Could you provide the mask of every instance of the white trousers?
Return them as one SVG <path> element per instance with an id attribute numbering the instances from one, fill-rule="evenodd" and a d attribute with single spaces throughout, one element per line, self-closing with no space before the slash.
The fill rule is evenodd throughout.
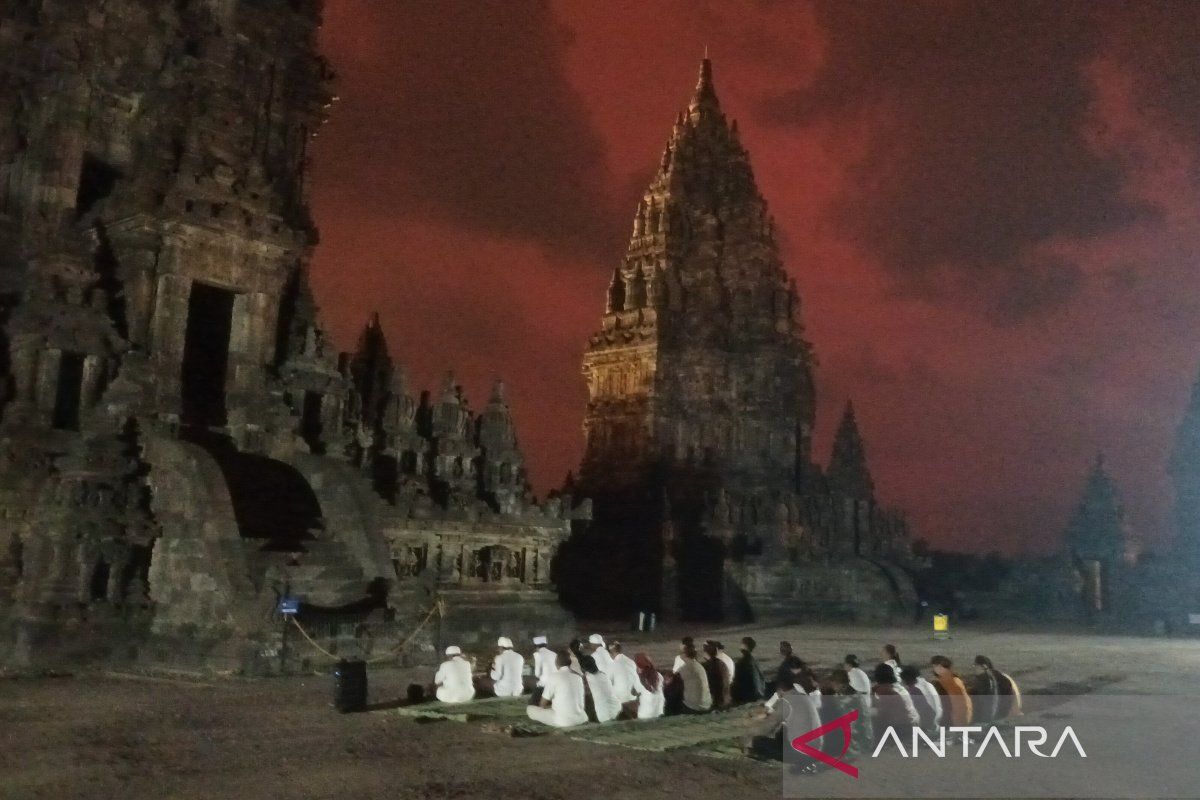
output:
<path id="1" fill-rule="evenodd" d="M 527 714 L 531 719 L 552 727 L 573 727 L 570 725 L 564 725 L 557 717 L 552 708 L 545 708 L 538 706 L 527 706 Z"/>

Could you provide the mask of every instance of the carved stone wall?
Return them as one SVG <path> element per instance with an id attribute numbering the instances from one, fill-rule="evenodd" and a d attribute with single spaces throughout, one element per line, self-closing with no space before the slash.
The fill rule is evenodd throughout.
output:
<path id="1" fill-rule="evenodd" d="M 406 548 L 394 553 L 384 533 L 388 525 L 468 526 L 445 534 L 470 554 L 488 547 L 489 565 L 533 607 L 553 603 L 553 587 L 538 575 L 538 553 L 552 554 L 581 510 L 534 503 L 502 389 L 477 419 L 451 377 L 437 395 L 419 404 L 391 359 L 377 318 L 369 325 L 355 354 L 338 354 L 324 333 L 306 275 L 317 236 L 307 202 L 308 148 L 331 103 L 331 71 L 316 50 L 319 0 L 231 0 L 173 3 L 150 0 L 13 0 L 0 6 L 0 496 L 0 612 L 19 646 L 0 656 L 28 663 L 86 657 L 184 659 L 236 669 L 278 657 L 281 621 L 272 611 L 283 593 L 303 597 L 305 613 L 358 621 L 386 619 L 399 633 L 441 584 L 424 584 Z M 471 613 L 457 617 L 461 630 L 491 622 Z"/>

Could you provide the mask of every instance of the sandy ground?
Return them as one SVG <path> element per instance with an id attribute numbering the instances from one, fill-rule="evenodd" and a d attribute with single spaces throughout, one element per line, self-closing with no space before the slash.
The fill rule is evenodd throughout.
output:
<path id="1" fill-rule="evenodd" d="M 420 723 L 381 708 L 368 714 L 340 715 L 331 710 L 331 680 L 328 676 L 248 681 L 81 674 L 56 678 L 0 677 L 0 798 L 118 798 L 125 800 L 184 798 L 270 798 L 280 800 L 319 798 L 597 798 L 685 798 L 699 800 L 781 796 L 781 770 L 758 762 L 625 750 L 552 737 L 513 738 L 455 722 Z M 1025 690 L 1124 676 L 1099 691 L 1193 693 L 1200 675 L 1200 641 L 1068 634 L 959 630 L 949 642 L 933 642 L 925 629 L 844 628 L 795 626 L 689 631 L 700 637 L 717 636 L 733 650 L 740 635 L 755 635 L 763 661 L 771 665 L 779 638 L 790 639 L 804 659 L 830 666 L 850 651 L 873 663 L 884 640 L 897 644 L 905 662 L 926 663 L 930 655 L 941 651 L 965 665 L 979 652 L 1018 676 Z M 401 696 L 414 674 L 398 670 L 376 670 L 370 674 L 372 703 L 385 707 Z M 636 643 L 629 637 L 627 651 L 645 650 L 667 666 L 679 631 L 661 631 Z"/>

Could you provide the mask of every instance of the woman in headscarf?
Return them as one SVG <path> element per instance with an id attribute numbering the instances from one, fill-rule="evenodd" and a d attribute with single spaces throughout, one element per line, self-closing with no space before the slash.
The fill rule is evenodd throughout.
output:
<path id="1" fill-rule="evenodd" d="M 975 721 L 979 723 L 987 723 L 992 722 L 999 718 L 997 714 L 999 706 L 999 688 L 996 674 L 989 659 L 979 654 L 974 660 L 975 673 L 965 682 L 973 704 Z"/>
<path id="2" fill-rule="evenodd" d="M 978 654 L 975 659 L 975 665 L 991 673 L 995 680 L 997 693 L 997 705 L 995 719 L 998 720 L 1020 715 L 1022 711 L 1022 702 L 1020 690 L 1015 680 L 1008 674 L 996 669 L 990 658 Z"/>
<path id="3" fill-rule="evenodd" d="M 640 652 L 635 655 L 635 661 L 639 681 L 633 686 L 633 690 L 637 697 L 637 719 L 655 719 L 662 716 L 664 712 L 665 701 L 663 688 L 664 680 L 646 653 Z"/>
<path id="4" fill-rule="evenodd" d="M 881 663 L 886 664 L 892 668 L 894 675 L 898 678 L 902 665 L 899 657 L 897 647 L 893 644 L 885 644 L 881 650 L 883 658 Z"/>

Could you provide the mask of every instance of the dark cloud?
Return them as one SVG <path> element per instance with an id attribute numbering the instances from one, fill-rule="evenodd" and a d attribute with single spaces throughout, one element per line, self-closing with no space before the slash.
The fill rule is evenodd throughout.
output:
<path id="1" fill-rule="evenodd" d="M 480 3 L 457 0 L 382 2 L 375 0 L 332 0 L 327 7 L 326 53 L 336 69 L 354 76 L 354 81 L 338 84 L 341 97 L 321 148 L 326 195 L 377 214 L 423 215 L 488 233 L 542 242 L 570 255 L 611 255 L 620 239 L 605 191 L 604 142 L 589 120 L 585 103 L 564 75 L 564 58 L 572 37 L 543 2 Z"/>
<path id="2" fill-rule="evenodd" d="M 843 219 L 860 241 L 882 258 L 902 288 L 935 297 L 945 293 L 946 270 L 958 273 L 966 290 L 998 320 L 1009 322 L 1061 306 L 1081 289 L 1084 277 L 1077 266 L 1061 261 L 1031 263 L 1036 246 L 1053 238 L 1090 236 L 1123 227 L 1146 212 L 1123 194 L 1120 166 L 1088 146 L 1085 136 L 1091 100 L 1084 70 L 1104 39 L 1104 26 L 1095 4 L 1062 2 L 954 2 L 900 3 L 883 2 L 823 2 L 817 8 L 829 50 L 814 82 L 764 102 L 761 111 L 775 125 L 804 125 L 821 120 L 865 119 L 875 126 L 870 156 L 855 167 L 859 190 L 846 203 Z"/>
<path id="3" fill-rule="evenodd" d="M 1167 127 L 1171 134 L 1196 148 L 1200 147 L 1200 52 L 1197 48 L 1197 38 L 1200 34 L 1200 4 L 1191 0 L 1158 0 L 1153 3 L 1122 2 L 1100 7 L 1106 34 L 1105 51 L 1130 71 L 1134 79 L 1141 106 L 1140 111 Z"/>

